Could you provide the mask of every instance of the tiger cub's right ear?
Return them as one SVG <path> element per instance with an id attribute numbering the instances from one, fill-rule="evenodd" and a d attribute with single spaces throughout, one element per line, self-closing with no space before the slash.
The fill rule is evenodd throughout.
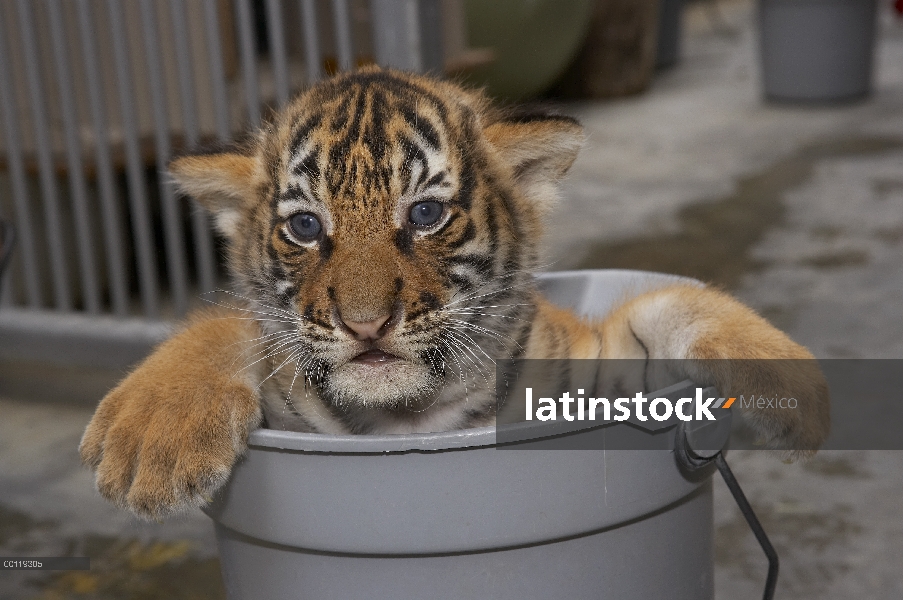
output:
<path id="1" fill-rule="evenodd" d="M 192 155 L 184 156 L 173 160 L 169 165 L 169 170 L 179 190 L 197 200 L 213 214 L 216 227 L 224 235 L 230 238 L 237 233 L 242 206 L 255 201 L 255 190 L 259 172 L 259 158 L 225 151 L 224 153 Z"/>

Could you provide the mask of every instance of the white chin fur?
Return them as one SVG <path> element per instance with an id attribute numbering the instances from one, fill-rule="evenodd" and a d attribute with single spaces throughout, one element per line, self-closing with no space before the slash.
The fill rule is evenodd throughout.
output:
<path id="1" fill-rule="evenodd" d="M 355 404 L 374 407 L 395 405 L 407 401 L 424 399 L 433 393 L 436 384 L 435 377 L 430 375 L 428 367 L 400 360 L 384 363 L 372 364 L 349 362 L 331 372 L 322 386 L 322 391 L 337 404 Z"/>

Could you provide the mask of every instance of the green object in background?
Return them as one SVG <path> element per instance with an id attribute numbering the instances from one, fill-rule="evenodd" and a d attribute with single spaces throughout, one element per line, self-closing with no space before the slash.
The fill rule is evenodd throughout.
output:
<path id="1" fill-rule="evenodd" d="M 488 93 L 497 98 L 514 101 L 522 100 L 538 95 L 553 85 L 578 52 L 588 31 L 593 4 L 593 0 L 465 0 L 467 28 L 470 48 L 491 48 L 494 52 L 494 59 L 490 64 L 476 68 L 467 74 L 467 80 L 476 85 L 486 86 Z"/>

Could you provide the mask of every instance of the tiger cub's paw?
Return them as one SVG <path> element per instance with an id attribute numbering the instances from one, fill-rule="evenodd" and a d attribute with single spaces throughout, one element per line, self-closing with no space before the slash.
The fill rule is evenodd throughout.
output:
<path id="1" fill-rule="evenodd" d="M 830 398 L 827 384 L 815 360 L 800 360 L 796 361 L 775 361 L 767 364 L 767 368 L 775 372 L 762 375 L 763 365 L 758 365 L 757 378 L 778 382 L 776 386 L 752 385 L 745 388 L 753 393 L 736 400 L 746 420 L 757 434 L 756 444 L 763 447 L 775 449 L 784 460 L 790 462 L 800 458 L 810 458 L 824 443 L 830 431 Z"/>
<path id="2" fill-rule="evenodd" d="M 260 423 L 261 416 L 258 399 L 249 386 L 226 375 L 213 372 L 200 373 L 183 365 L 173 372 L 173 362 L 157 360 L 153 357 L 103 399 L 85 432 L 79 448 L 83 462 L 95 470 L 97 488 L 105 498 L 141 517 L 155 519 L 206 503 L 212 495 L 227 479 L 236 460 L 244 450 L 248 433 Z"/>

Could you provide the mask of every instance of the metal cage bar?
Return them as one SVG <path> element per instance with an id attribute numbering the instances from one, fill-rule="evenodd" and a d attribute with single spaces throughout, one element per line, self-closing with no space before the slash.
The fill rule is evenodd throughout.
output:
<path id="1" fill-rule="evenodd" d="M 87 188 L 82 163 L 82 148 L 77 136 L 75 108 L 70 99 L 74 97 L 74 88 L 70 64 L 65 46 L 65 33 L 63 25 L 62 5 L 54 0 L 47 0 L 46 4 L 49 15 L 51 42 L 59 94 L 65 143 L 67 174 L 73 206 L 73 215 L 79 262 L 82 294 L 86 312 L 96 315 L 101 312 L 101 299 L 96 262 L 92 245 L 93 235 L 89 221 L 90 209 L 87 194 Z"/>
<path id="2" fill-rule="evenodd" d="M 216 0 L 204 0 L 204 21 L 206 41 L 208 46 L 209 65 L 217 136 L 222 143 L 230 140 L 229 113 L 229 107 L 225 81 L 225 77 L 222 60 L 223 53 L 221 41 L 219 17 L 217 11 Z"/>
<path id="3" fill-rule="evenodd" d="M 442 56 L 441 41 L 441 8 L 436 0 L 370 0 L 373 29 L 373 37 L 376 59 L 379 64 L 407 70 L 422 71 L 440 69 Z"/>
<path id="4" fill-rule="evenodd" d="M 110 341 L 105 361 L 123 367 L 161 338 L 169 326 L 162 320 L 184 315 L 195 294 L 216 288 L 220 260 L 207 214 L 199 208 L 189 209 L 177 195 L 165 168 L 174 150 L 190 150 L 213 139 L 226 144 L 247 126 L 259 127 L 264 110 L 284 104 L 298 85 L 314 83 L 334 68 L 352 70 L 364 49 L 373 47 L 379 64 L 417 70 L 433 68 L 429 44 L 437 35 L 439 0 L 67 0 L 0 0 L 0 168 L 5 169 L 18 241 L 0 302 L 0 358 L 12 356 L 38 358 L 45 347 L 48 359 L 84 364 L 97 358 L 85 345 Z M 359 10 L 369 11 L 372 31 L 352 27 Z M 264 30 L 267 42 L 264 48 L 256 37 Z"/>
<path id="5" fill-rule="evenodd" d="M 40 275 L 35 246 L 35 235 L 32 223 L 22 147 L 22 138 L 19 126 L 19 113 L 15 97 L 12 77 L 5 29 L 0 26 L 0 112 L 2 112 L 7 167 L 9 172 L 15 211 L 15 218 L 18 242 L 17 246 L 21 261 L 27 306 L 34 309 L 41 307 L 41 296 Z"/>
<path id="6" fill-rule="evenodd" d="M 301 24 L 304 34 L 305 59 L 308 81 L 312 84 L 319 80 L 322 76 L 322 56 L 320 50 L 320 44 L 319 35 L 317 27 L 317 17 L 315 0 L 299 0 L 301 16 Z"/>
<path id="7" fill-rule="evenodd" d="M 249 0 L 236 0 L 235 4 L 237 9 L 241 65 L 244 75 L 245 98 L 248 121 L 252 127 L 257 128 L 261 122 L 259 85 L 256 61 L 256 37 L 253 30 L 253 14 Z"/>
<path id="8" fill-rule="evenodd" d="M 282 22 L 282 3 L 278 0 L 266 0 L 267 28 L 269 40 L 269 48 L 271 57 L 275 88 L 275 95 L 278 106 L 284 105 L 289 99 L 289 79 L 286 52 L 284 30 Z"/>
<path id="9" fill-rule="evenodd" d="M 18 0 L 17 5 L 20 31 L 23 45 L 23 56 L 34 131 L 41 192 L 46 223 L 49 232 L 46 243 L 49 250 L 55 307 L 58 311 L 72 311 L 73 304 L 66 261 L 58 192 L 51 152 L 50 134 L 48 129 L 46 97 L 40 71 L 38 48 L 35 30 L 32 3 L 26 0 Z"/>
<path id="10" fill-rule="evenodd" d="M 197 147 L 200 137 L 197 113 L 197 105 L 194 87 L 194 75 L 192 67 L 188 33 L 185 20 L 186 16 L 184 0 L 169 0 L 175 44 L 176 58 L 185 142 L 188 149 Z M 216 286 L 216 262 L 208 216 L 204 210 L 193 200 L 185 199 L 191 206 L 192 231 L 195 247 L 199 285 L 202 292 L 212 291 Z"/>
<path id="11" fill-rule="evenodd" d="M 187 311 L 187 272 L 184 232 L 181 219 L 181 212 L 177 204 L 172 184 L 166 172 L 166 167 L 171 155 L 171 144 L 168 130 L 169 118 L 167 111 L 165 80 L 163 76 L 158 42 L 159 38 L 153 0 L 140 0 L 141 21 L 145 54 L 151 93 L 154 128 L 154 142 L 158 180 L 158 185 L 163 213 L 166 264 L 170 288 L 170 293 L 176 316 L 184 316 Z"/>
<path id="12" fill-rule="evenodd" d="M 124 34 L 125 23 L 121 2 L 117 0 L 108 0 L 107 5 L 113 41 L 116 83 L 122 117 L 123 142 L 125 150 L 129 205 L 131 210 L 132 228 L 136 246 L 138 269 L 139 285 L 145 317 L 158 319 L 160 315 L 159 289 L 156 277 L 157 267 L 156 255 L 153 244 L 150 209 L 147 196 L 146 183 L 138 139 L 137 120 L 132 93 L 133 88 L 127 41 Z"/>
<path id="13" fill-rule="evenodd" d="M 95 31 L 92 23 L 91 0 L 77 0 L 76 4 L 78 27 L 85 73 L 89 110 L 93 135 L 98 186 L 102 216 L 112 309 L 115 316 L 124 317 L 128 312 L 128 278 L 123 247 L 125 236 L 119 204 L 120 198 L 116 192 L 110 146 L 107 136 L 108 121 L 103 97 L 101 93 L 102 87 L 99 65 L 99 57 L 95 43 Z"/>
<path id="14" fill-rule="evenodd" d="M 332 0 L 332 8 L 338 56 L 338 65 L 341 70 L 347 71 L 353 69 L 354 59 L 354 50 L 351 29 L 351 17 L 349 9 L 348 0 Z"/>

